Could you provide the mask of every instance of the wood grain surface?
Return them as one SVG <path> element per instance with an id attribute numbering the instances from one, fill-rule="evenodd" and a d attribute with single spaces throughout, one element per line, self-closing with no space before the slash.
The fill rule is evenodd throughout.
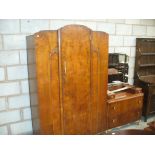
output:
<path id="1" fill-rule="evenodd" d="M 107 94 L 108 66 L 108 34 L 101 32 L 95 32 L 84 26 L 78 25 L 69 25 L 55 31 L 43 31 L 39 32 L 34 35 L 35 43 L 37 77 L 38 90 L 39 110 L 40 130 L 40 134 L 96 134 L 103 131 L 107 129 L 107 112 L 106 100 Z"/>

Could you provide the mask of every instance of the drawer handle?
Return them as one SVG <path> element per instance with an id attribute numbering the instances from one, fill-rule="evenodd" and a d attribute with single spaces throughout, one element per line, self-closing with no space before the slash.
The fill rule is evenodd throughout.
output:
<path id="1" fill-rule="evenodd" d="M 116 121 L 116 119 L 113 119 L 112 122 L 115 123 Z"/>
<path id="2" fill-rule="evenodd" d="M 113 110 L 116 110 L 116 107 L 114 105 Z"/>

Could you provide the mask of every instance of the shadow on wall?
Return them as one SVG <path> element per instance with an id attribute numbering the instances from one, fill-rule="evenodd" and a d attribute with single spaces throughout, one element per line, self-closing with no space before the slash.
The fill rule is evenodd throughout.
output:
<path id="1" fill-rule="evenodd" d="M 29 87 L 30 99 L 30 104 L 31 108 L 32 122 L 33 130 L 33 134 L 37 134 L 37 133 L 39 129 L 39 125 L 38 110 L 38 103 L 37 88 L 36 71 L 36 63 L 35 65 L 36 59 L 35 55 L 34 42 L 34 37 L 32 34 L 31 36 L 27 36 L 26 38 L 27 44 L 27 55 L 28 75 Z"/>

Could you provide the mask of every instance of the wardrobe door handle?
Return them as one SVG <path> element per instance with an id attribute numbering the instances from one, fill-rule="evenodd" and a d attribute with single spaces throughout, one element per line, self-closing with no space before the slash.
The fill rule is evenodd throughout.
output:
<path id="1" fill-rule="evenodd" d="M 64 71 L 66 75 L 67 70 L 66 66 L 66 62 L 64 62 Z"/>
<path id="2" fill-rule="evenodd" d="M 112 122 L 115 123 L 116 121 L 116 119 L 113 119 Z"/>

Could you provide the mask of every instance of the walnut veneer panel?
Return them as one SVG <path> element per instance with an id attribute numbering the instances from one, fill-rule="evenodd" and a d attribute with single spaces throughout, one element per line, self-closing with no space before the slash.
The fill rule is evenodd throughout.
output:
<path id="1" fill-rule="evenodd" d="M 34 44 L 34 49 L 36 56 L 37 85 L 38 101 L 38 106 L 39 112 L 38 116 L 39 122 L 39 128 L 38 132 L 41 134 L 95 134 L 103 131 L 107 129 L 106 104 L 107 83 L 108 75 L 107 77 L 108 67 L 108 34 L 101 32 L 95 32 L 84 26 L 78 25 L 69 25 L 55 31 L 42 31 L 37 33 L 33 36 Z"/>

